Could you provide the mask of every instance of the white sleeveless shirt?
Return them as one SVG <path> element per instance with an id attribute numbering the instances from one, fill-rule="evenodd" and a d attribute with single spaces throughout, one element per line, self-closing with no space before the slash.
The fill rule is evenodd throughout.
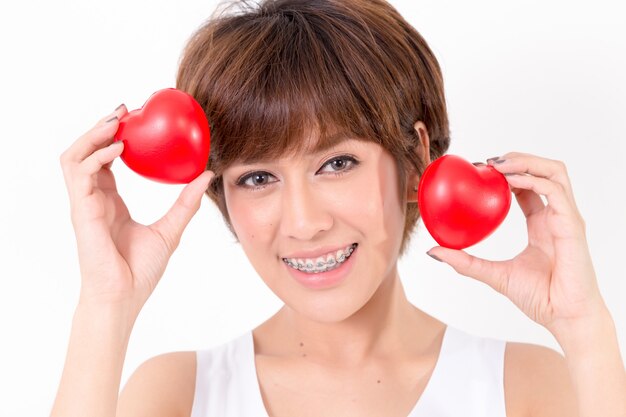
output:
<path id="1" fill-rule="evenodd" d="M 475 336 L 447 325 L 437 363 L 421 396 L 407 417 L 506 417 L 503 380 L 505 341 Z M 222 345 L 196 352 L 197 364 L 195 393 L 191 417 L 269 417 L 262 399 L 256 371 L 252 330 Z"/>

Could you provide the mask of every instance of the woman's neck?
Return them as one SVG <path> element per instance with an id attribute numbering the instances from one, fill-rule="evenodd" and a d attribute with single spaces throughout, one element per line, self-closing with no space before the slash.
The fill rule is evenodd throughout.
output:
<path id="1" fill-rule="evenodd" d="M 367 304 L 344 321 L 329 323 L 313 321 L 286 305 L 271 318 L 255 330 L 256 352 L 262 354 L 293 357 L 306 355 L 307 359 L 332 367 L 357 367 L 374 359 L 379 360 L 391 357 L 398 359 L 415 356 L 426 352 L 432 345 L 432 340 L 442 329 L 442 323 L 413 306 L 407 299 L 396 268 L 383 282 Z"/>

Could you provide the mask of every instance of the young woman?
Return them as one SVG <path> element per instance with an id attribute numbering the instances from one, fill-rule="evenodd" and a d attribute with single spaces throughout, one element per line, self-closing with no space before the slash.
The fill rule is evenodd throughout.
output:
<path id="1" fill-rule="evenodd" d="M 585 236 L 585 225 L 576 206 L 564 163 L 516 151 L 488 160 L 507 180 L 528 222 L 529 245 L 511 261 L 492 262 L 438 246 L 428 254 L 505 295 L 533 320 L 549 329 L 564 350 L 564 357 L 545 347 L 477 337 L 446 325 L 409 303 L 396 268 L 419 218 L 416 189 L 425 167 L 448 150 L 449 133 L 441 70 L 426 42 L 392 7 L 381 0 L 283 0 L 243 6 L 241 12 L 214 16 L 194 34 L 184 52 L 176 87 L 193 95 L 204 108 L 212 126 L 211 154 L 207 170 L 186 187 L 168 214 L 148 227 L 134 222 L 117 192 L 111 164 L 124 148 L 112 141 L 120 119 L 128 110 L 122 105 L 77 140 L 61 156 L 78 246 L 82 282 L 64 371 L 52 413 L 53 417 L 88 416 L 399 416 L 626 416 L 626 378 L 613 322 L 599 291 Z M 126 348 L 135 319 L 152 292 L 205 192 L 215 203 L 258 274 L 285 305 L 258 327 L 234 340 L 206 351 L 169 353 L 150 359 L 138 368 L 118 396 Z"/>

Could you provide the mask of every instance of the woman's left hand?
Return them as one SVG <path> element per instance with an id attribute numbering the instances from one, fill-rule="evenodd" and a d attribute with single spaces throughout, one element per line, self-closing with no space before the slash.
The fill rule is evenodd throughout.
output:
<path id="1" fill-rule="evenodd" d="M 594 316 L 605 308 L 599 289 L 586 238 L 585 223 L 577 208 L 566 168 L 563 162 L 544 158 L 529 154 L 513 152 L 504 155 L 497 160 L 489 159 L 488 163 L 505 175 L 511 189 L 527 220 L 528 244 L 524 250 L 512 259 L 501 261 L 491 261 L 472 256 L 463 251 L 439 247 L 432 248 L 428 253 L 453 267 L 458 273 L 484 282 L 507 297 L 534 321 L 544 326 L 556 336 L 561 329 Z M 546 197 L 547 205 L 542 201 L 540 194 Z"/>

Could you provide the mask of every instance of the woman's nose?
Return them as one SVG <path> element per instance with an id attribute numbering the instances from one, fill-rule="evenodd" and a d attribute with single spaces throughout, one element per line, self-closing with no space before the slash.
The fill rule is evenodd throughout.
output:
<path id="1" fill-rule="evenodd" d="M 329 209 L 330 207 L 327 201 L 328 197 L 319 190 L 303 182 L 283 188 L 281 213 L 280 226 L 281 233 L 285 236 L 295 238 L 299 240 L 311 240 L 319 233 L 330 229 L 333 223 L 333 219 Z"/>

